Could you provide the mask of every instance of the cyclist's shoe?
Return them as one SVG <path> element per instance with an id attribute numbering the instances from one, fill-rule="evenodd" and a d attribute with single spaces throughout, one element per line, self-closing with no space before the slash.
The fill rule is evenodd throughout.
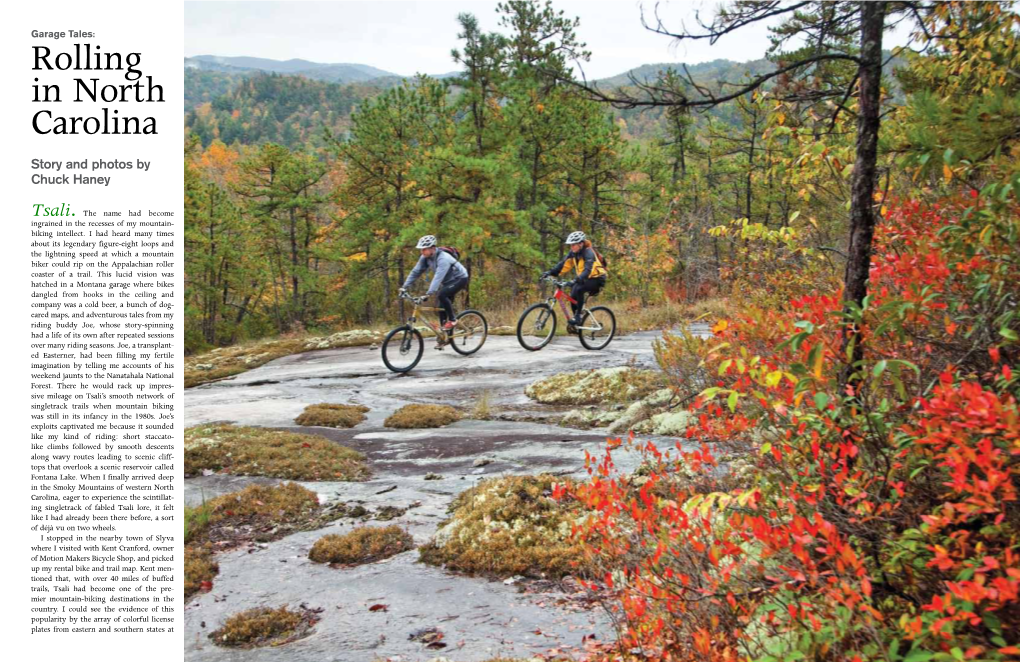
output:
<path id="1" fill-rule="evenodd" d="M 575 334 L 578 332 L 577 331 L 575 327 L 572 323 L 568 321 L 566 328 L 566 332 L 569 334 Z"/>
<path id="2" fill-rule="evenodd" d="M 444 331 L 449 331 L 453 330 L 456 326 L 456 322 L 454 321 L 448 321 L 442 327 Z"/>
<path id="3" fill-rule="evenodd" d="M 575 316 L 568 321 L 568 326 L 572 326 L 576 327 L 581 325 L 581 318 L 580 314 L 576 314 Z"/>

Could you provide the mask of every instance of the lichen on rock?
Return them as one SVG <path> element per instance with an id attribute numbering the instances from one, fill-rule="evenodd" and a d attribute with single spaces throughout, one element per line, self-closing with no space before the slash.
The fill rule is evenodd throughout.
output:
<path id="1" fill-rule="evenodd" d="M 524 391 L 527 396 L 544 404 L 562 404 L 585 405 L 626 402 L 641 398 L 661 388 L 664 384 L 662 375 L 659 371 L 639 369 L 624 366 L 620 367 L 585 370 L 554 375 L 530 384 Z"/>

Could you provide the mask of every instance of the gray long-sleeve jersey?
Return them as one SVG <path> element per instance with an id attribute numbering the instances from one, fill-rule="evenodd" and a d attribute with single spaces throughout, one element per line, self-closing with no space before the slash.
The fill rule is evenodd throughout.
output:
<path id="1" fill-rule="evenodd" d="M 433 271 L 434 275 L 428 290 L 426 296 L 434 295 L 443 285 L 452 283 L 461 278 L 467 278 L 469 274 L 466 268 L 450 254 L 437 248 L 432 257 L 428 258 L 421 256 L 415 266 L 409 274 L 403 285 L 405 289 L 410 287 L 419 277 L 427 271 Z"/>

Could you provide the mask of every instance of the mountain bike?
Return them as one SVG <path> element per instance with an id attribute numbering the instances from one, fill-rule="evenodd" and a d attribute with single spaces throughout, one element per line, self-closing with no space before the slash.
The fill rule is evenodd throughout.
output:
<path id="1" fill-rule="evenodd" d="M 465 356 L 473 354 L 481 348 L 487 338 L 488 324 L 482 313 L 476 310 L 466 310 L 456 315 L 454 329 L 444 330 L 439 323 L 423 318 L 423 325 L 415 326 L 420 312 L 439 312 L 441 308 L 421 306 L 427 297 L 415 297 L 402 292 L 398 297 L 410 301 L 415 306 L 406 323 L 393 329 L 386 335 L 381 348 L 382 359 L 387 368 L 393 372 L 404 373 L 413 369 L 421 359 L 424 352 L 424 337 L 421 330 L 430 330 L 435 333 L 437 344 L 436 348 L 441 350 L 448 345 L 458 353 Z"/>
<path id="2" fill-rule="evenodd" d="M 564 315 L 569 321 L 573 316 L 567 308 L 567 303 L 576 303 L 564 289 L 569 286 L 570 282 L 547 276 L 540 279 L 556 285 L 556 289 L 552 296 L 527 308 L 521 316 L 517 325 L 517 338 L 522 347 L 530 351 L 538 351 L 547 345 L 555 335 L 557 323 L 554 305 L 557 300 Z M 615 316 L 611 310 L 603 305 L 590 308 L 584 307 L 581 312 L 580 324 L 576 327 L 567 322 L 567 331 L 572 334 L 576 333 L 582 346 L 590 350 L 602 350 L 609 344 L 615 335 L 616 325 Z M 589 300 L 596 295 L 591 294 Z"/>

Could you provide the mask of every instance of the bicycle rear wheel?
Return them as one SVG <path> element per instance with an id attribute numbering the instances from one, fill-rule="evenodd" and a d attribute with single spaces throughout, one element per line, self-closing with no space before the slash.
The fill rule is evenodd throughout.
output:
<path id="1" fill-rule="evenodd" d="M 526 309 L 519 319 L 517 326 L 517 338 L 522 347 L 530 351 L 538 351 L 548 344 L 555 334 L 557 321 L 555 313 L 552 307 L 545 303 L 537 303 Z"/>
<path id="2" fill-rule="evenodd" d="M 478 351 L 483 345 L 487 337 L 487 322 L 484 316 L 477 310 L 466 310 L 456 317 L 457 325 L 454 329 L 450 345 L 456 352 L 462 355 L 470 355 Z"/>
<path id="3" fill-rule="evenodd" d="M 616 324 L 615 317 L 609 308 L 602 306 L 598 306 L 584 312 L 581 323 L 577 328 L 579 340 L 586 349 L 593 350 L 600 350 L 606 348 L 615 335 Z"/>
<path id="4" fill-rule="evenodd" d="M 384 339 L 381 350 L 382 359 L 387 368 L 393 372 L 404 373 L 414 368 L 420 360 L 424 351 L 424 341 L 421 333 L 416 329 L 405 325 L 391 330 Z"/>

